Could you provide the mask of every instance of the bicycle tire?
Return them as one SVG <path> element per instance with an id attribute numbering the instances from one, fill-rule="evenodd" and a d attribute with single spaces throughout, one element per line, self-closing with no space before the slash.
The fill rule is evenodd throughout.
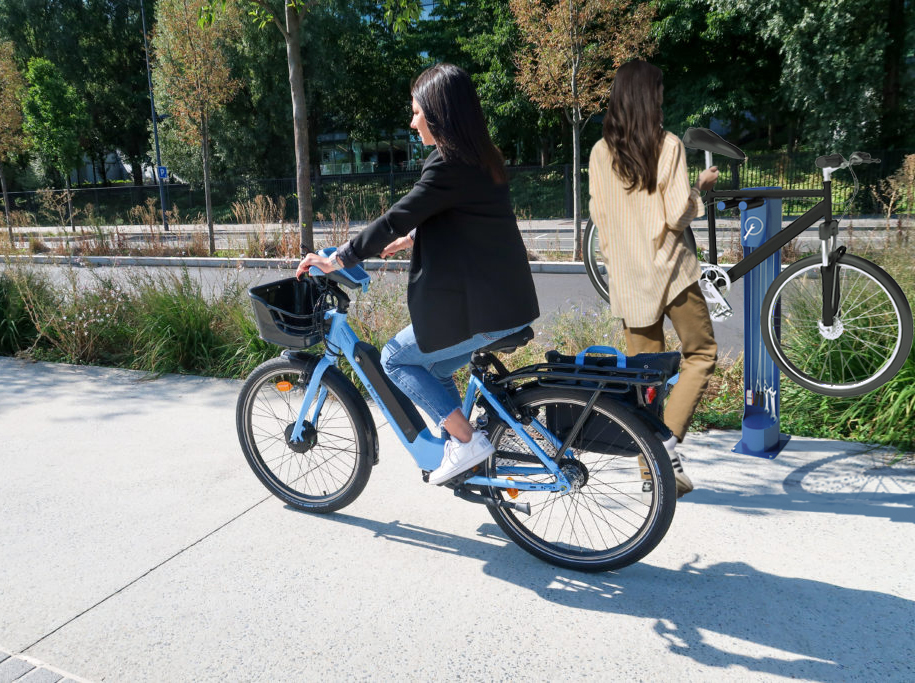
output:
<path id="1" fill-rule="evenodd" d="M 676 508 L 676 483 L 668 454 L 655 430 L 632 410 L 618 401 L 603 397 L 596 402 L 586 430 L 576 443 L 592 446 L 600 442 L 599 451 L 575 446 L 572 457 L 560 460 L 561 467 L 572 472 L 578 487 L 568 494 L 519 490 L 515 499 L 507 489 L 487 487 L 487 495 L 493 498 L 531 504 L 531 515 L 494 504 L 487 504 L 489 512 L 508 537 L 526 551 L 549 563 L 566 568 L 594 572 L 619 569 L 641 560 L 661 542 L 669 527 Z M 570 405 L 584 410 L 589 398 L 589 393 L 555 387 L 531 386 L 520 389 L 512 398 L 513 405 L 523 413 L 544 421 L 553 406 L 565 411 Z M 507 424 L 500 422 L 491 427 L 490 439 L 498 451 L 484 464 L 487 475 L 494 476 L 496 466 L 511 463 L 510 453 L 531 454 L 530 449 Z M 551 457 L 557 452 L 530 425 L 526 430 Z M 549 474 L 514 479 L 544 482 L 553 480 Z M 652 483 L 646 502 L 642 488 L 645 481 Z"/>
<path id="2" fill-rule="evenodd" d="M 771 284 L 763 301 L 760 321 L 764 343 L 771 358 L 784 375 L 800 386 L 819 394 L 838 397 L 858 396 L 877 389 L 895 376 L 904 363 L 912 347 L 913 323 L 911 308 L 902 290 L 889 274 L 871 261 L 849 254 L 838 257 L 836 273 L 840 299 L 837 306 L 836 324 L 830 328 L 822 327 L 822 307 L 821 256 L 807 257 L 786 268 Z"/>
<path id="3" fill-rule="evenodd" d="M 584 232 L 583 245 L 583 254 L 585 269 L 591 284 L 602 298 L 609 303 L 609 295 L 608 278 L 606 268 L 603 264 L 603 257 L 600 247 L 598 231 L 592 219 L 589 219 Z"/>
<path id="4" fill-rule="evenodd" d="M 303 399 L 309 375 L 304 364 L 282 357 L 267 361 L 256 368 L 247 379 L 237 400 L 236 423 L 240 444 L 250 467 L 268 490 L 289 505 L 301 510 L 326 513 L 341 509 L 357 498 L 367 484 L 377 450 L 374 427 L 367 406 L 352 383 L 335 368 L 327 368 L 320 383 L 327 392 L 313 436 L 315 444 L 303 452 L 292 449 L 287 439 L 287 432 L 295 422 Z"/>

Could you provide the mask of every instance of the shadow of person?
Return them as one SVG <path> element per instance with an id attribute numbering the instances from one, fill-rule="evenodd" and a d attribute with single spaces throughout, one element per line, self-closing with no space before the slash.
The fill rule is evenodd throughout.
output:
<path id="1" fill-rule="evenodd" d="M 374 532 L 375 537 L 429 551 L 474 558 L 483 563 L 483 572 L 492 578 L 531 591 L 540 598 L 570 608 L 650 620 L 654 631 L 670 652 L 710 667 L 725 669 L 740 667 L 752 672 L 821 681 L 844 681 L 850 678 L 914 680 L 912 639 L 915 605 L 913 601 L 880 592 L 848 588 L 810 579 L 769 574 L 742 562 L 720 562 L 704 567 L 697 558 L 674 570 L 641 562 L 616 573 L 591 574 L 559 568 L 539 561 L 507 541 L 495 523 L 483 524 L 471 539 L 398 521 L 385 522 L 335 513 L 330 518 Z M 601 633 L 587 636 L 611 639 L 624 622 L 608 619 Z"/>

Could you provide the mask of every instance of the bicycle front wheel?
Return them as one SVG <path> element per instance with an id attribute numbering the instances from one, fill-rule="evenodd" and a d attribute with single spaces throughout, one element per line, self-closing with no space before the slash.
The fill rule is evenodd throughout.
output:
<path id="1" fill-rule="evenodd" d="M 269 491 L 288 504 L 299 509 L 325 513 L 337 510 L 351 503 L 364 489 L 371 471 L 376 444 L 371 438 L 374 433 L 367 407 L 355 387 L 341 374 L 332 367 L 322 377 L 320 390 L 307 408 L 303 441 L 292 443 L 290 437 L 304 399 L 308 378 L 301 365 L 284 358 L 276 358 L 266 362 L 254 370 L 243 386 L 237 403 L 236 420 L 239 439 L 246 458 L 253 471 Z"/>
<path id="2" fill-rule="evenodd" d="M 609 303 L 608 275 L 600 245 L 597 227 L 590 217 L 584 231 L 583 244 L 583 253 L 585 269 L 589 279 L 596 290 L 603 299 Z"/>
<path id="3" fill-rule="evenodd" d="M 667 452 L 654 430 L 631 409 L 606 397 L 596 402 L 578 437 L 572 442 L 571 451 L 557 460 L 573 489 L 566 493 L 487 488 L 487 495 L 493 498 L 530 505 L 530 514 L 489 504 L 489 511 L 505 533 L 524 550 L 550 563 L 575 570 L 600 571 L 618 569 L 639 561 L 659 544 L 669 528 L 676 507 L 676 489 L 673 471 Z M 532 421 L 524 429 L 551 458 L 556 455 L 561 444 L 550 442 L 543 431 L 563 440 L 588 402 L 589 393 L 550 387 L 533 387 L 520 390 L 512 399 L 515 407 Z M 524 466 L 536 461 L 531 448 L 505 422 L 492 426 L 490 438 L 497 451 L 486 463 L 487 476 L 497 476 L 499 467 Z M 514 480 L 541 483 L 551 482 L 552 476 L 545 475 L 511 476 Z"/>
<path id="4" fill-rule="evenodd" d="M 768 290 L 762 305 L 761 324 L 763 340 L 773 361 L 788 378 L 808 390 L 828 396 L 847 397 L 868 393 L 890 380 L 905 362 L 913 342 L 913 322 L 911 309 L 899 285 L 881 268 L 865 259 L 844 253 L 838 260 L 835 268 L 836 301 L 834 325 L 827 327 L 823 325 L 823 283 L 820 257 L 812 256 L 801 260 L 784 270 L 774 281 Z"/>

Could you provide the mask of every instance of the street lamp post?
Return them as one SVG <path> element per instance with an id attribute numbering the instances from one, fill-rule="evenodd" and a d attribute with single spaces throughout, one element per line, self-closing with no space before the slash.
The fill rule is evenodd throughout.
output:
<path id="1" fill-rule="evenodd" d="M 162 177 L 160 179 L 158 170 L 161 166 L 161 162 L 160 149 L 157 130 L 157 118 L 154 101 L 153 87 L 151 77 L 151 73 L 149 61 L 149 52 L 145 19 L 144 0 L 140 0 L 142 29 L 143 33 L 147 74 L 154 136 L 156 156 L 156 177 L 159 188 L 163 227 L 165 231 L 169 230 L 166 212 L 165 188 Z"/>

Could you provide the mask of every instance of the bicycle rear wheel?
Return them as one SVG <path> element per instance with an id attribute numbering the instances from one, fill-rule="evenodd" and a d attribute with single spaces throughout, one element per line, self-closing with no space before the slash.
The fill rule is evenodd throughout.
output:
<path id="1" fill-rule="evenodd" d="M 328 369 L 322 377 L 321 388 L 308 408 L 303 443 L 290 443 L 290 437 L 305 395 L 308 379 L 302 365 L 281 357 L 266 362 L 254 370 L 243 386 L 237 403 L 236 420 L 239 439 L 249 465 L 268 490 L 288 504 L 299 509 L 325 513 L 337 510 L 351 503 L 361 492 L 368 481 L 377 447 L 370 414 L 356 388 L 334 368 Z"/>
<path id="2" fill-rule="evenodd" d="M 913 323 L 911 309 L 899 285 L 882 269 L 865 259 L 848 254 L 838 257 L 836 268 L 838 295 L 834 325 L 827 328 L 822 324 L 823 286 L 820 256 L 812 256 L 801 260 L 784 270 L 772 283 L 763 301 L 761 319 L 763 341 L 774 362 L 785 375 L 800 386 L 819 394 L 842 397 L 856 396 L 870 392 L 890 380 L 904 364 L 912 347 Z"/>
<path id="3" fill-rule="evenodd" d="M 524 550 L 550 563 L 575 570 L 600 571 L 618 569 L 638 561 L 656 547 L 669 528 L 676 507 L 676 485 L 668 453 L 653 429 L 628 407 L 607 397 L 597 401 L 577 440 L 573 441 L 572 452 L 558 462 L 574 488 L 568 494 L 519 490 L 515 499 L 511 490 L 489 487 L 486 494 L 494 498 L 530 504 L 530 515 L 491 504 L 487 508 L 504 532 Z M 589 393 L 552 387 L 531 387 L 520 390 L 512 399 L 515 406 L 560 439 L 586 406 Z M 497 451 L 486 463 L 487 476 L 495 476 L 498 467 L 529 463 L 534 454 L 514 430 L 501 422 L 492 426 L 490 437 Z M 532 424 L 524 429 L 551 456 L 556 454 L 559 445 L 550 444 Z M 514 480 L 544 483 L 553 480 L 550 475 L 512 476 Z"/>
<path id="4" fill-rule="evenodd" d="M 583 253 L 585 269 L 591 283 L 602 298 L 609 303 L 608 276 L 600 246 L 597 227 L 589 217 L 584 233 L 583 242 Z"/>

